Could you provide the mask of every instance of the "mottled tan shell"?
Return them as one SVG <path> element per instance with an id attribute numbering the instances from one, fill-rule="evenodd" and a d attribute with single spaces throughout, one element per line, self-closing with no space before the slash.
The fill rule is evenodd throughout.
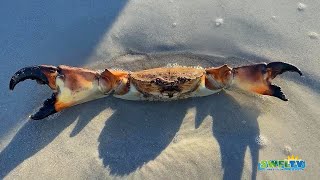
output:
<path id="1" fill-rule="evenodd" d="M 170 97 L 182 95 L 182 94 L 194 91 L 198 87 L 202 77 L 205 73 L 204 69 L 195 68 L 191 67 L 164 67 L 162 68 L 158 68 L 146 70 L 141 71 L 132 73 L 130 77 L 131 77 L 131 81 L 138 91 L 146 95 L 152 95 L 157 96 L 161 94 Z"/>

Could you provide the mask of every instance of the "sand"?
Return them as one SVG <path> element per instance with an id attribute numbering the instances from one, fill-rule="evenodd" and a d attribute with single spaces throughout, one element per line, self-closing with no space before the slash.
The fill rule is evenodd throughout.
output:
<path id="1" fill-rule="evenodd" d="M 194 1 L 166 0 L 162 1 L 138 0 L 123 1 L 113 0 L 106 2 L 79 2 L 75 4 L 64 1 L 44 2 L 32 1 L 16 3 L 9 1 L 0 3 L 0 42 L 1 46 L 0 107 L 0 179 L 223 179 L 318 179 L 320 166 L 317 155 L 319 148 L 320 84 L 318 70 L 320 66 L 319 36 L 320 30 L 320 2 L 315 0 L 296 2 L 288 0 L 255 1 L 251 0 L 225 2 L 214 0 Z M 8 85 L 11 75 L 20 68 L 36 64 L 63 64 L 100 69 L 114 67 L 132 70 L 138 70 L 162 66 L 168 63 L 178 63 L 184 65 L 200 65 L 205 67 L 221 65 L 225 63 L 233 67 L 251 63 L 281 61 L 294 64 L 302 70 L 304 77 L 289 72 L 276 79 L 274 83 L 279 84 L 290 100 L 286 102 L 270 97 L 248 93 L 232 88 L 211 96 L 171 102 L 132 102 L 109 97 L 80 105 L 64 111 L 42 121 L 32 121 L 27 117 L 36 111 L 44 100 L 51 94 L 49 88 L 27 81 L 18 85 L 13 93 L 9 91 Z M 306 161 L 308 167 L 303 171 L 257 171 L 257 165 L 260 160 L 283 159 L 290 153 Z"/>

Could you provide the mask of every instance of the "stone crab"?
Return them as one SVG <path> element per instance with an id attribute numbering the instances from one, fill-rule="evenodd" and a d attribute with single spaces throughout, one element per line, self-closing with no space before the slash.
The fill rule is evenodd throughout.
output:
<path id="1" fill-rule="evenodd" d="M 288 100 L 280 88 L 270 82 L 278 75 L 288 71 L 296 72 L 302 75 L 301 71 L 293 65 L 281 62 L 266 63 L 254 64 L 232 68 L 225 64 L 221 66 L 205 68 L 201 67 L 191 67 L 175 65 L 144 70 L 133 72 L 123 70 L 111 69 L 106 69 L 101 72 L 88 69 L 63 65 L 57 66 L 41 65 L 22 68 L 13 75 L 10 81 L 9 87 L 12 91 L 18 83 L 27 79 L 35 80 L 40 84 L 47 84 L 53 91 L 52 97 L 44 101 L 43 105 L 38 112 L 31 116 L 31 119 L 39 120 L 70 107 L 76 105 L 111 95 L 121 99 L 130 100 L 166 101 L 183 99 L 193 97 L 207 96 L 218 92 L 231 86 L 235 86 L 241 89 L 263 95 L 267 95 L 276 97 L 284 101 Z"/>

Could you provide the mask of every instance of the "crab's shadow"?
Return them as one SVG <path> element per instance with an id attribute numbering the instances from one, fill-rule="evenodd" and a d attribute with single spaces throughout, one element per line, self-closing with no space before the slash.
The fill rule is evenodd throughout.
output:
<path id="1" fill-rule="evenodd" d="M 252 107 L 248 107 L 240 106 L 236 100 L 225 92 L 220 94 L 201 98 L 188 99 L 183 101 L 163 102 L 136 102 L 124 101 L 113 98 L 102 99 L 81 105 L 76 108 L 72 108 L 64 112 L 57 118 L 51 120 L 27 122 L 16 134 L 11 141 L 0 154 L 0 177 L 3 178 L 24 161 L 34 155 L 54 140 L 64 129 L 77 120 L 77 124 L 70 135 L 71 137 L 77 135 L 90 121 L 93 118 L 106 108 L 112 108 L 114 112 L 111 117 L 107 119 L 104 127 L 99 137 L 99 155 L 103 162 L 104 166 L 110 170 L 110 175 L 119 176 L 124 176 L 129 174 L 140 168 L 143 164 L 155 159 L 171 142 L 180 128 L 182 122 L 189 108 L 196 108 L 197 112 L 195 122 L 195 128 L 199 127 L 205 117 L 209 115 L 213 117 L 213 124 L 212 128 L 213 136 L 219 144 L 222 160 L 222 166 L 224 169 L 224 179 L 240 179 L 242 174 L 244 159 L 246 148 L 250 148 L 252 160 L 252 178 L 255 179 L 258 159 L 258 147 L 253 139 L 259 134 L 259 130 L 257 122 L 258 111 Z M 74 114 L 74 118 L 70 118 L 70 114 Z M 241 122 L 246 121 L 246 126 Z M 84 111 L 89 108 L 91 111 Z"/>
<path id="2" fill-rule="evenodd" d="M 64 130 L 73 123 L 77 120 L 77 123 L 70 136 L 73 136 L 80 132 L 85 126 L 87 124 L 106 107 L 102 106 L 98 106 L 105 100 L 101 99 L 94 102 L 90 102 L 82 105 L 75 108 L 71 108 L 62 113 L 56 117 L 50 118 L 44 120 L 36 121 L 31 120 L 26 122 L 19 130 L 15 135 L 10 142 L 0 153 L 0 179 L 2 179 L 18 166 L 26 160 L 34 155 L 44 148 L 49 144 Z M 90 112 L 86 111 L 90 107 Z M 92 108 L 93 105 L 96 108 Z"/>
<path id="3" fill-rule="evenodd" d="M 222 160 L 222 166 L 224 170 L 224 179 L 240 179 L 242 174 L 246 149 L 250 149 L 252 160 L 252 179 L 256 179 L 259 148 L 255 141 L 255 137 L 259 135 L 259 129 L 257 119 L 259 112 L 255 107 L 242 106 L 232 97 L 226 93 L 222 93 L 215 95 L 202 98 L 189 99 L 181 101 L 153 103 L 152 102 L 140 103 L 135 102 L 121 103 L 114 114 L 107 120 L 104 128 L 99 137 L 99 154 L 102 159 L 105 166 L 109 168 L 111 175 L 122 176 L 130 174 L 150 161 L 155 159 L 171 142 L 180 128 L 182 122 L 189 108 L 196 108 L 197 112 L 195 122 L 195 128 L 198 128 L 202 122 L 208 115 L 213 117 L 213 124 L 212 128 L 213 136 L 219 144 Z"/>
<path id="4" fill-rule="evenodd" d="M 245 155 L 247 148 L 250 150 L 251 158 L 251 179 L 256 179 L 259 154 L 259 150 L 260 146 L 256 143 L 256 139 L 259 135 L 260 131 L 257 119 L 260 113 L 258 109 L 254 104 L 248 105 L 241 105 L 230 95 L 226 93 L 222 93 L 222 94 L 203 100 L 205 102 L 199 102 L 197 106 L 196 127 L 199 126 L 206 116 L 210 115 L 213 119 L 212 132 L 214 137 L 217 141 L 220 148 L 222 167 L 224 170 L 223 179 L 241 179 L 244 166 Z M 253 101 L 255 97 L 248 97 Z"/>

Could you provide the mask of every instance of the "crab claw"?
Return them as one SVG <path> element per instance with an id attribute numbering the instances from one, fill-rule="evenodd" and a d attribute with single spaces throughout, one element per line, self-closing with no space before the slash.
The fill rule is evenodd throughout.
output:
<path id="1" fill-rule="evenodd" d="M 43 84 L 48 84 L 51 89 L 56 89 L 55 82 L 55 78 L 57 75 L 57 67 L 53 66 L 50 66 L 42 65 L 40 66 L 35 66 L 23 68 L 16 72 L 12 77 L 10 81 L 9 88 L 11 90 L 13 90 L 18 83 L 27 79 L 37 80 L 38 83 Z"/>
<path id="2" fill-rule="evenodd" d="M 42 65 L 38 66 L 27 67 L 20 70 L 15 73 L 10 80 L 9 89 L 13 90 L 18 83 L 27 79 L 37 80 L 36 81 L 41 84 L 46 84 L 54 91 L 51 97 L 44 101 L 43 105 L 38 112 L 31 116 L 31 119 L 38 120 L 42 119 L 50 115 L 67 108 L 75 105 L 99 98 L 106 96 L 111 90 L 114 83 L 114 79 L 112 73 L 105 73 L 109 70 L 106 70 L 101 74 L 97 72 L 86 69 L 66 66 L 59 66 L 57 67 L 53 66 Z"/>
<path id="3" fill-rule="evenodd" d="M 296 72 L 302 75 L 301 71 L 296 67 L 290 64 L 282 62 L 272 62 L 268 64 L 264 63 L 238 67 L 232 69 L 233 79 L 233 83 L 240 88 L 249 91 L 264 95 L 268 95 L 276 97 L 284 101 L 288 101 L 285 95 L 281 90 L 281 88 L 275 85 L 271 84 L 271 80 L 275 78 L 278 75 L 288 71 Z"/>
<path id="4" fill-rule="evenodd" d="M 58 74 L 58 68 L 53 66 L 50 66 L 43 65 L 39 66 L 35 66 L 23 68 L 16 72 L 12 77 L 10 81 L 9 88 L 11 90 L 13 90 L 18 83 L 27 79 L 30 79 L 35 80 L 40 84 L 47 84 L 54 92 L 51 97 L 44 102 L 42 107 L 40 108 L 38 112 L 31 116 L 31 119 L 37 120 L 42 119 L 48 116 L 57 112 L 57 111 L 54 106 L 54 105 L 56 101 L 56 93 L 57 88 L 55 80 Z"/>

